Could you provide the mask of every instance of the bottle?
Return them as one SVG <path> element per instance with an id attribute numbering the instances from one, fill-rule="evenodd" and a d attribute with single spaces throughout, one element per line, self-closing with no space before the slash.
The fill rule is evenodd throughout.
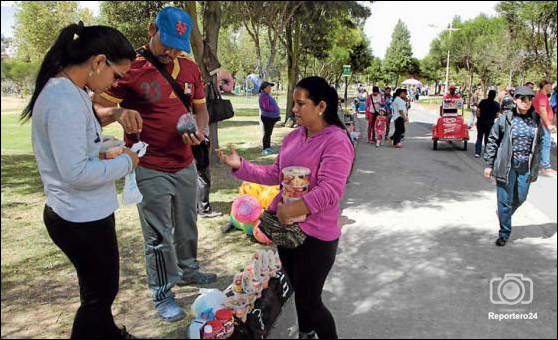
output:
<path id="1" fill-rule="evenodd" d="M 204 326 L 205 322 L 197 319 L 193 321 L 192 322 L 188 329 L 188 338 L 191 339 L 201 339 L 201 332 Z"/>

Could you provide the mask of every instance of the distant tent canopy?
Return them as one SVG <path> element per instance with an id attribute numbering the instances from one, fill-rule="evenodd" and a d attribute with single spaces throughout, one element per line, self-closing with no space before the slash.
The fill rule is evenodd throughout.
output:
<path id="1" fill-rule="evenodd" d="M 422 85 L 422 83 L 418 80 L 410 78 L 405 80 L 400 84 L 404 85 L 408 85 L 415 86 Z"/>
<path id="2" fill-rule="evenodd" d="M 246 77 L 245 84 L 245 89 L 246 93 L 250 92 L 253 94 L 257 94 L 262 83 L 263 82 L 257 74 L 250 74 Z"/>

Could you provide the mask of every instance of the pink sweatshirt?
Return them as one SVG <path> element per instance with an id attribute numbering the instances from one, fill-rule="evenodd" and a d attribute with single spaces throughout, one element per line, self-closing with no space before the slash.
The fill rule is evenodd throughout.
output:
<path id="1" fill-rule="evenodd" d="M 345 131 L 336 126 L 328 126 L 310 138 L 306 138 L 306 129 L 301 127 L 290 133 L 284 138 L 279 155 L 272 165 L 257 165 L 242 159 L 242 165 L 237 171 L 233 171 L 234 176 L 246 181 L 268 185 L 276 185 L 281 184 L 282 177 L 281 170 L 286 167 L 293 166 L 301 166 L 309 168 L 311 172 L 309 191 L 303 198 L 310 211 L 306 221 L 299 223 L 302 230 L 308 235 L 324 241 L 332 241 L 338 239 L 341 233 L 341 227 L 339 221 L 340 205 L 345 189 L 347 180 L 351 170 L 354 157 L 354 149 Z M 279 193 L 274 199 L 268 209 L 274 213 L 277 209 L 278 202 L 282 199 Z"/>

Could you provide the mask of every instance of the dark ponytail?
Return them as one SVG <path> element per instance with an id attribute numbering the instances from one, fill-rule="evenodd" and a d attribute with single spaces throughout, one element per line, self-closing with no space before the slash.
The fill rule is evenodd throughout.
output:
<path id="1" fill-rule="evenodd" d="M 306 90 L 308 98 L 311 99 L 314 105 L 318 105 L 323 100 L 326 104 L 326 109 L 323 115 L 325 121 L 330 125 L 334 125 L 346 131 L 345 125 L 339 118 L 337 113 L 338 105 L 338 95 L 335 89 L 329 85 L 325 79 L 317 76 L 312 76 L 300 80 L 295 87 Z"/>
<path id="2" fill-rule="evenodd" d="M 42 62 L 36 79 L 34 91 L 28 104 L 23 111 L 19 119 L 25 122 L 31 118 L 33 109 L 37 99 L 43 89 L 51 78 L 55 76 L 65 67 L 73 65 L 80 65 L 87 61 L 90 57 L 103 54 L 110 60 L 117 63 L 123 60 L 134 60 L 136 55 L 133 47 L 123 34 L 117 30 L 113 28 L 105 26 L 91 26 L 85 27 L 81 21 L 77 24 L 72 24 L 62 29 L 53 45 L 46 54 Z"/>
<path id="3" fill-rule="evenodd" d="M 340 119 L 337 113 L 339 97 L 337 91 L 332 87 L 328 83 L 325 79 L 317 76 L 312 76 L 302 79 L 297 83 L 296 88 L 304 89 L 307 93 L 307 97 L 313 101 L 314 105 L 318 105 L 323 100 L 326 104 L 326 109 L 323 115 L 325 121 L 330 125 L 336 126 L 345 131 L 350 143 L 354 146 L 353 141 L 344 123 Z M 353 158 L 351 168 L 351 174 L 353 170 L 355 158 Z M 347 183 L 349 182 L 350 174 L 347 179 Z"/>

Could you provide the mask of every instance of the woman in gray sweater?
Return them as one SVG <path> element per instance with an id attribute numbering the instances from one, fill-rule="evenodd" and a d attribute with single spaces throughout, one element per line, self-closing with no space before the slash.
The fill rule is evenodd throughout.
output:
<path id="1" fill-rule="evenodd" d="M 81 304 L 75 316 L 71 338 L 129 338 L 130 334 L 116 326 L 114 322 L 111 307 L 119 287 L 119 255 L 115 229 L 114 211 L 118 208 L 115 181 L 129 173 L 136 167 L 139 161 L 137 154 L 125 148 L 121 155 L 111 159 L 99 159 L 101 144 L 101 127 L 87 90 L 100 94 L 128 71 L 135 54 L 133 47 L 120 32 L 112 28 L 101 26 L 84 27 L 82 22 L 64 27 L 43 60 L 36 81 L 35 90 L 29 103 L 22 113 L 22 120 L 33 118 L 32 131 L 33 148 L 47 199 L 44 211 L 44 222 L 53 241 L 68 257 L 76 269 L 79 281 Z"/>

